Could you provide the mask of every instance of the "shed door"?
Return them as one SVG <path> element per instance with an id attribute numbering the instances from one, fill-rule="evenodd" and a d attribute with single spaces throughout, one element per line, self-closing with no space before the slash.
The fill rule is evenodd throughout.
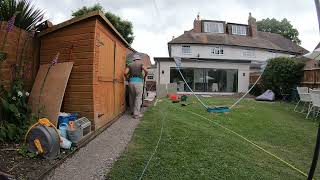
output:
<path id="1" fill-rule="evenodd" d="M 126 61 L 126 49 L 118 43 L 116 45 L 116 49 L 115 68 L 114 84 L 115 94 L 115 113 L 118 114 L 124 111 L 125 109 L 125 92 L 124 75 L 123 75 L 125 67 Z"/>
<path id="2" fill-rule="evenodd" d="M 112 120 L 115 114 L 114 101 L 114 73 L 115 47 L 115 43 L 113 40 L 103 33 L 101 33 L 99 39 L 100 37 L 101 44 L 99 47 L 99 53 L 98 76 L 98 93 L 97 91 L 99 105 L 98 112 L 99 122 L 96 122 L 97 126 L 101 126 Z"/>

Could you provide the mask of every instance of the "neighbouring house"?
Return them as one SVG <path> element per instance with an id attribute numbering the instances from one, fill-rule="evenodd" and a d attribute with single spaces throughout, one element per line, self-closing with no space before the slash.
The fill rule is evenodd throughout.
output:
<path id="1" fill-rule="evenodd" d="M 154 64 L 152 65 L 148 68 L 148 74 L 146 78 L 146 87 L 147 91 L 156 91 L 156 72 L 157 66 Z"/>
<path id="2" fill-rule="evenodd" d="M 249 85 L 249 79 L 250 73 L 259 72 L 262 63 L 271 58 L 282 56 L 293 56 L 305 54 L 307 51 L 298 45 L 278 34 L 257 31 L 256 19 L 252 17 L 250 12 L 249 17 L 248 24 L 229 23 L 224 21 L 208 20 L 200 20 L 199 14 L 194 21 L 194 26 L 192 30 L 186 31 L 178 37 L 171 40 L 168 44 L 169 57 L 158 57 L 154 58 L 157 66 L 157 84 L 177 83 L 177 89 L 181 92 L 188 92 L 189 90 L 176 69 L 173 57 L 182 57 L 181 70 L 189 86 L 196 92 L 206 93 L 215 92 L 247 92 Z"/>
<path id="3" fill-rule="evenodd" d="M 301 59 L 305 62 L 305 66 L 304 69 L 307 70 L 316 69 L 320 67 L 319 60 L 311 59 L 303 57 L 300 57 L 300 59 Z M 319 51 L 320 45 L 320 43 L 317 43 L 319 44 L 315 47 L 314 51 Z M 316 58 L 319 59 L 319 57 Z"/>
<path id="4" fill-rule="evenodd" d="M 131 62 L 133 57 L 132 56 L 137 53 L 141 56 L 142 60 L 141 58 L 143 65 L 144 63 L 144 66 L 148 68 L 151 67 L 151 63 L 150 56 L 144 53 L 139 52 L 135 52 L 129 49 L 127 51 L 127 63 L 130 63 Z"/>

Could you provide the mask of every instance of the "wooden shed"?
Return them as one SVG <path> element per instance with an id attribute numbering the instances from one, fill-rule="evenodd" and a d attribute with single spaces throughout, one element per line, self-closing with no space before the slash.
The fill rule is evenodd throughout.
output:
<path id="1" fill-rule="evenodd" d="M 40 50 L 40 64 L 49 64 L 54 57 L 59 51 L 60 55 L 59 62 L 75 62 L 67 85 L 61 110 L 65 112 L 76 112 L 92 121 L 93 129 L 98 129 L 114 119 L 125 111 L 125 87 L 123 73 L 126 63 L 126 52 L 128 48 L 132 50 L 129 45 L 125 40 L 101 12 L 97 11 L 67 21 L 42 31 L 39 35 L 41 43 Z"/>

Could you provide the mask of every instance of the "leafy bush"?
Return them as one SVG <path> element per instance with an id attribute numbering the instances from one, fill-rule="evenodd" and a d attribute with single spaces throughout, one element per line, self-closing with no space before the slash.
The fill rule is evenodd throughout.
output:
<path id="1" fill-rule="evenodd" d="M 26 76 L 26 70 L 24 61 L 23 56 L 25 52 L 24 51 L 27 47 L 27 42 L 29 38 L 33 38 L 35 31 L 33 30 L 25 41 L 20 56 L 20 60 L 17 55 L 16 63 L 18 64 L 14 64 L 14 69 L 12 69 L 13 79 L 11 83 L 11 89 L 5 89 L 2 83 L 2 64 L 7 58 L 1 58 L 0 61 L 0 141 L 8 141 L 19 140 L 22 135 L 24 134 L 28 127 L 32 118 L 30 109 L 27 103 L 29 93 L 24 90 L 25 89 L 23 80 Z M 12 33 L 15 24 L 19 21 L 17 14 L 24 15 L 26 16 L 25 22 L 19 22 L 19 25 L 26 25 L 22 28 L 30 29 L 30 26 L 34 26 L 36 22 L 40 15 L 38 10 L 33 11 L 34 7 L 31 7 L 29 1 L 20 0 L 17 5 L 15 0 L 5 0 L 0 2 L 0 12 L 1 16 L 0 20 L 6 20 L 4 14 L 9 15 L 14 14 L 9 19 L 6 30 L 1 47 L 0 52 L 5 55 L 4 48 L 7 42 L 8 33 Z"/>
<path id="2" fill-rule="evenodd" d="M 25 157 L 31 158 L 35 158 L 37 154 L 33 152 L 30 152 L 28 149 L 26 144 L 22 145 L 18 150 L 18 153 Z"/>
<path id="3" fill-rule="evenodd" d="M 275 94 L 279 97 L 281 93 L 280 89 L 282 88 L 282 92 L 290 94 L 295 86 L 300 83 L 301 80 L 303 75 L 303 71 L 304 63 L 300 62 L 297 60 L 293 58 L 281 57 L 277 57 L 279 58 L 270 59 L 266 68 L 262 76 L 262 85 L 264 89 L 264 90 L 269 89 L 270 89 L 275 92 Z"/>
<path id="4" fill-rule="evenodd" d="M 262 94 L 263 92 L 263 90 L 260 84 L 256 84 L 252 89 L 250 92 L 251 95 L 258 96 Z M 251 88 L 253 84 L 252 83 L 249 87 L 249 90 Z"/>
<path id="5" fill-rule="evenodd" d="M 18 79 L 13 81 L 11 88 L 8 92 L 0 85 L 0 94 L 1 92 L 0 101 L 1 99 L 0 106 L 0 115 L 1 119 L 0 124 L 0 141 L 9 140 L 11 141 L 19 139 L 23 135 L 30 123 L 31 115 L 31 111 L 27 103 L 29 93 L 23 90 L 23 81 Z"/>
<path id="6" fill-rule="evenodd" d="M 8 21 L 14 16 L 16 16 L 16 20 L 14 24 L 16 26 L 26 30 L 31 30 L 33 29 L 35 25 L 42 21 L 43 17 L 44 14 L 42 10 L 38 9 L 37 10 L 33 4 L 32 4 L 30 0 L 1 0 L 0 3 L 0 21 Z"/>

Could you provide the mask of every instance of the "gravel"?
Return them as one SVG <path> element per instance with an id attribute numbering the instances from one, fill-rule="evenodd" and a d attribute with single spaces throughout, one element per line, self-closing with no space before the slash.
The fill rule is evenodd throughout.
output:
<path id="1" fill-rule="evenodd" d="M 64 179 L 73 180 L 97 180 L 104 179 L 104 177 L 110 170 L 113 164 L 125 149 L 127 145 L 130 141 L 133 134 L 134 130 L 139 123 L 139 119 L 133 119 L 130 115 L 126 114 L 121 117 L 112 125 L 99 135 L 93 140 L 84 147 L 77 152 L 69 159 L 68 159 L 51 173 L 46 179 L 51 180 L 59 180 Z"/>

